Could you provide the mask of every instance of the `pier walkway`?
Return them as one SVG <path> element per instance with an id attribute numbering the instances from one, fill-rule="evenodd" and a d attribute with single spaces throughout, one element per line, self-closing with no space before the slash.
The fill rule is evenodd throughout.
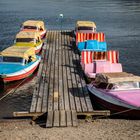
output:
<path id="1" fill-rule="evenodd" d="M 73 39 L 70 31 L 58 31 L 50 30 L 47 34 L 47 41 L 46 45 L 43 49 L 42 54 L 42 59 L 39 68 L 36 85 L 33 95 L 32 100 L 30 111 L 25 115 L 33 116 L 37 117 L 45 113 L 47 113 L 46 123 L 46 127 L 50 127 L 71 126 L 77 126 L 77 115 L 108 115 L 109 111 L 100 111 L 94 110 L 92 105 L 86 85 L 83 72 L 80 65 L 80 57 L 77 50 L 73 44 Z M 23 116 L 18 113 L 13 113 L 17 116 Z"/>

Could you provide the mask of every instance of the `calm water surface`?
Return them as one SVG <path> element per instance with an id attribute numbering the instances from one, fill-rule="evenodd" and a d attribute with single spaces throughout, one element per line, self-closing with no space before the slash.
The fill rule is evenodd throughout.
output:
<path id="1" fill-rule="evenodd" d="M 19 30 L 21 23 L 29 19 L 39 19 L 44 21 L 48 29 L 60 29 L 59 13 L 64 13 L 63 25 L 62 29 L 74 29 L 75 22 L 78 20 L 92 20 L 96 22 L 98 31 L 103 31 L 106 35 L 107 44 L 109 49 L 116 49 L 120 51 L 120 61 L 123 65 L 124 71 L 130 72 L 135 74 L 140 75 L 140 24 L 140 0 L 58 0 L 27 0 L 21 1 L 17 0 L 11 1 L 13 0 L 0 0 L 0 50 L 1 50 L 12 45 L 15 35 Z M 0 118 L 7 116 L 7 111 L 18 111 L 25 110 L 29 109 L 29 105 L 31 100 L 31 95 L 23 93 L 24 94 L 17 94 L 11 95 L 6 98 L 0 102 Z"/>

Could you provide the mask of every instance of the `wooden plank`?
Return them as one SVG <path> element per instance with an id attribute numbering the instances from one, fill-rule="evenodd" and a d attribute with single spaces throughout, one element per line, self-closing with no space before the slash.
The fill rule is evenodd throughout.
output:
<path id="1" fill-rule="evenodd" d="M 31 103 L 30 112 L 35 112 L 36 108 L 37 100 L 39 92 L 38 91 L 38 85 L 39 83 L 35 85 L 35 88 L 33 92 L 32 102 Z M 40 63 L 40 65 L 41 65 L 41 64 Z"/>
<path id="2" fill-rule="evenodd" d="M 43 93 L 42 106 L 41 110 L 42 109 L 41 111 L 43 112 L 47 112 L 47 105 L 48 91 L 48 82 L 46 76 L 45 74 L 44 80 Z M 47 74 L 47 70 L 45 73 Z M 46 64 L 45 67 L 47 67 Z"/>
<path id="3" fill-rule="evenodd" d="M 47 38 L 46 51 L 45 60 L 44 61 L 46 69 L 45 73 L 44 86 L 44 91 L 42 92 L 44 92 L 43 96 L 42 107 L 42 112 L 47 112 L 47 106 L 48 104 L 47 103 L 48 93 L 49 95 L 48 90 L 48 72 L 49 68 L 48 70 L 49 55 L 51 55 L 50 52 L 50 45 L 49 41 L 51 37 L 52 32 L 49 31 L 48 34 Z"/>
<path id="4" fill-rule="evenodd" d="M 69 110 L 70 111 L 66 111 L 66 120 L 67 126 L 72 126 L 72 120 L 71 111 Z"/>
<path id="5" fill-rule="evenodd" d="M 70 69 L 72 80 L 72 89 L 69 90 L 71 90 L 71 94 L 73 94 L 76 107 L 77 112 L 81 112 L 82 110 L 80 100 L 78 96 L 78 89 L 76 81 L 75 72 L 76 72 L 74 68 L 74 61 L 72 57 L 73 55 L 73 51 L 71 46 L 71 50 L 69 52 Z M 68 38 L 68 44 L 70 44 L 70 40 Z"/>
<path id="6" fill-rule="evenodd" d="M 53 126 L 55 127 L 59 127 L 60 125 L 60 111 L 56 110 L 55 112 L 54 110 L 54 121 Z"/>
<path id="7" fill-rule="evenodd" d="M 41 112 L 42 106 L 43 95 L 44 91 L 44 87 L 45 75 L 45 66 L 44 65 L 45 65 L 43 62 L 43 67 L 42 76 L 40 83 L 39 90 L 38 99 L 36 108 L 36 112 Z"/>
<path id="8" fill-rule="evenodd" d="M 59 73 L 59 77 L 58 75 L 59 79 L 59 82 L 58 80 L 59 84 L 59 110 L 64 110 L 64 103 L 63 88 L 63 68 L 62 64 L 63 66 L 62 61 L 63 63 L 62 58 L 63 60 L 62 51 L 62 42 L 61 44 L 62 40 L 61 36 L 62 38 L 61 33 L 61 32 L 59 32 L 59 52 L 58 50 L 59 56 L 59 71 L 58 69 Z"/>
<path id="9" fill-rule="evenodd" d="M 41 80 L 38 80 L 42 78 L 40 77 L 42 72 L 43 67 L 43 63 L 40 63 L 39 68 L 39 70 L 37 76 L 37 80 L 34 91 L 33 90 L 33 95 L 30 109 L 30 112 L 35 112 L 36 108 L 37 100 L 39 99 L 37 99 L 39 95 L 38 96 L 39 92 L 39 88 L 40 82 L 39 81 Z"/>
<path id="10" fill-rule="evenodd" d="M 67 72 L 67 76 L 68 88 L 69 98 L 70 106 L 71 110 L 76 110 L 76 106 L 74 96 L 73 97 L 74 94 L 72 88 L 73 88 L 72 84 L 72 80 L 71 71 L 70 69 L 72 65 L 71 66 L 70 57 L 72 56 L 69 55 L 71 50 L 69 49 L 71 49 L 70 46 L 69 35 L 66 35 L 65 38 L 67 46 L 66 51 L 65 49 L 66 53 L 65 51 L 66 55 L 66 60 Z"/>
<path id="11" fill-rule="evenodd" d="M 53 111 L 48 111 L 47 118 L 46 127 L 53 127 Z"/>
<path id="12" fill-rule="evenodd" d="M 48 111 L 54 110 L 53 109 L 53 103 L 54 89 L 54 83 L 53 85 L 54 79 L 54 70 L 55 66 L 54 63 L 55 65 L 54 61 L 55 62 L 54 58 L 55 52 L 55 43 L 56 35 L 56 31 L 54 32 L 53 33 L 51 40 L 52 44 L 51 47 L 52 51 L 51 58 L 49 65 L 50 65 L 49 74 L 49 84 L 48 88 L 49 90 L 48 105 Z"/>
<path id="13" fill-rule="evenodd" d="M 52 45 L 53 36 L 53 34 L 54 36 L 53 31 L 49 31 L 48 36 L 50 37 L 47 39 L 47 43 L 49 48 L 49 52 L 47 53 L 49 53 L 48 58 L 47 70 L 46 75 L 46 79 L 47 81 L 44 86 L 44 89 L 47 95 L 47 100 L 46 102 L 47 106 L 46 104 L 46 109 L 48 112 L 49 99 L 51 101 L 50 97 L 51 98 L 52 98 L 49 91 L 50 81 L 50 73 L 51 69 L 52 57 L 53 53 L 52 55 L 53 51 L 53 43 Z M 44 105 L 45 107 L 45 103 L 44 101 Z M 45 108 L 44 109 L 45 111 Z"/>
<path id="14" fill-rule="evenodd" d="M 44 101 L 47 95 L 45 91 L 44 90 L 44 85 L 46 82 L 46 71 L 47 67 L 46 64 L 47 66 L 46 59 L 46 54 L 47 56 L 46 51 L 46 45 L 45 47 L 44 45 L 45 49 L 44 55 L 42 59 L 43 59 L 43 66 L 42 75 L 42 79 L 40 80 L 39 93 L 38 100 L 36 108 L 36 112 L 42 112 L 42 111 L 46 112 L 46 106 L 43 106 L 44 110 L 42 109 L 43 101 L 43 99 Z"/>
<path id="15" fill-rule="evenodd" d="M 71 66 L 70 63 L 69 59 L 70 60 L 69 58 L 70 56 L 69 55 L 69 51 L 70 51 L 68 47 L 67 46 L 66 56 L 67 70 L 67 75 L 68 89 L 69 98 L 70 106 L 71 110 L 76 110 L 74 98 L 73 94 L 74 95 L 72 88 L 73 88 L 72 85 L 72 79 L 70 69 Z"/>
<path id="16" fill-rule="evenodd" d="M 83 85 L 81 85 L 82 87 L 83 92 L 83 96 L 85 99 L 85 104 L 84 101 L 82 101 L 81 100 L 82 106 L 83 107 L 84 107 L 83 111 L 86 111 L 86 107 L 87 105 L 87 110 L 89 111 L 93 111 L 93 109 L 89 95 L 85 81 L 84 76 L 80 63 L 80 55 L 79 57 L 78 53 L 75 53 L 75 58 L 77 61 L 76 60 L 77 64 L 78 65 L 76 65 L 79 76 L 78 78 L 77 76 L 78 80 L 78 81 L 82 81 L 79 83 Z M 77 50 L 75 47 L 76 46 L 72 46 L 73 51 L 74 50 L 76 49 L 77 52 Z M 71 37 L 70 40 L 73 40 Z M 83 97 L 82 99 L 83 100 Z M 85 105 L 86 103 L 86 106 Z"/>
<path id="17" fill-rule="evenodd" d="M 79 62 L 79 58 L 78 60 L 76 56 L 77 55 L 75 51 L 73 54 L 73 59 L 75 62 L 74 68 L 75 68 L 76 73 L 75 74 L 76 76 L 76 80 L 78 88 L 78 95 L 80 99 L 81 102 L 82 112 L 84 112 L 88 111 L 86 102 L 85 101 L 85 97 L 83 92 L 83 88 L 81 80 L 80 75 L 79 75 L 81 71 L 81 69 L 79 69 L 79 64 L 81 64 L 77 62 Z"/>
<path id="18" fill-rule="evenodd" d="M 71 111 L 72 115 L 72 122 L 73 126 L 76 126 L 74 127 L 78 126 L 78 124 L 77 115 L 75 110 L 73 110 Z"/>
<path id="19" fill-rule="evenodd" d="M 54 110 L 58 110 L 58 105 L 59 93 L 58 89 L 59 91 L 58 87 L 60 86 L 58 86 L 59 82 L 58 84 L 58 77 L 59 79 L 58 74 L 59 74 L 58 69 L 59 71 L 58 65 L 59 61 L 58 63 L 59 59 L 58 50 L 59 43 L 58 45 L 59 42 L 58 41 L 58 31 L 56 34 L 55 44 L 54 48 L 55 46 L 55 53 L 54 57 L 55 61 L 54 64 L 55 62 L 54 67 L 54 84 L 53 82 L 54 86 L 54 98 L 53 96 L 54 100 Z"/>
<path id="20" fill-rule="evenodd" d="M 77 115 L 80 116 L 84 115 L 87 116 L 85 115 L 98 116 L 109 116 L 110 115 L 110 111 L 108 110 L 95 110 L 91 112 L 78 112 Z"/>
<path id="21" fill-rule="evenodd" d="M 65 106 L 65 110 L 70 110 L 69 102 L 68 93 L 67 77 L 67 73 L 66 68 L 67 67 L 66 60 L 66 53 L 65 48 L 68 46 L 65 46 L 65 36 L 66 32 L 62 32 L 61 34 L 62 38 L 62 45 L 63 59 L 63 85 L 64 89 L 63 87 L 64 91 L 64 98 Z"/>
<path id="22" fill-rule="evenodd" d="M 42 55 L 41 61 L 39 67 L 39 69 L 37 75 L 37 79 L 35 87 L 33 94 L 32 101 L 30 109 L 30 112 L 35 112 L 36 110 L 37 103 L 39 95 L 39 92 L 40 82 L 42 79 L 41 80 L 42 77 L 41 76 L 43 68 L 43 62 L 45 51 L 45 49 L 42 50 L 42 54 L 41 57 Z"/>
<path id="23" fill-rule="evenodd" d="M 79 75 L 81 80 L 83 92 L 83 96 L 85 97 L 85 101 L 87 106 L 87 111 L 93 111 L 93 109 L 90 97 L 89 98 L 89 93 L 87 87 L 84 77 L 84 74 L 81 67 L 80 62 L 80 57 L 81 56 L 77 55 L 76 56 L 79 61 L 79 64 L 76 64 L 80 67 L 78 68 L 82 70 L 79 70 Z"/>
<path id="24" fill-rule="evenodd" d="M 66 114 L 65 110 L 60 110 L 60 125 L 61 127 L 65 127 L 66 125 Z"/>
<path id="25" fill-rule="evenodd" d="M 16 117 L 31 117 L 38 116 L 36 117 L 43 115 L 44 113 L 30 112 L 13 112 L 13 116 Z"/>

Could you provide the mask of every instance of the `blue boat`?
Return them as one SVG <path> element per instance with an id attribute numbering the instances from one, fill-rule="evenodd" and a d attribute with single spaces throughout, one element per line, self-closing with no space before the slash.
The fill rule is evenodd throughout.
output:
<path id="1" fill-rule="evenodd" d="M 41 57 L 35 54 L 35 49 L 31 47 L 32 48 L 29 48 L 25 46 L 23 47 L 24 46 L 19 47 L 15 46 L 12 46 L 6 49 L 1 52 L 0 53 L 0 81 L 7 82 L 9 82 L 23 79 L 27 77 L 33 73 L 35 71 L 39 64 L 41 59 Z"/>

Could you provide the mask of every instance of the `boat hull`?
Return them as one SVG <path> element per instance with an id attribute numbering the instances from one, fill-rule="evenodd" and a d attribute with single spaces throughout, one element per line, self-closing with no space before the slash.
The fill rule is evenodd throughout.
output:
<path id="1" fill-rule="evenodd" d="M 111 111 L 112 116 L 116 116 L 125 117 L 136 119 L 140 119 L 140 110 L 128 108 L 126 107 L 122 107 L 124 106 L 114 104 L 103 99 L 98 96 L 97 97 L 95 93 L 90 90 L 89 90 L 91 94 L 92 101 L 97 104 L 97 106 L 103 109 L 107 109 Z"/>
<path id="2" fill-rule="evenodd" d="M 41 39 L 47 38 L 46 37 L 46 31 L 43 32 L 39 34 L 41 34 Z"/>
<path id="3" fill-rule="evenodd" d="M 26 78 L 32 74 L 37 68 L 39 66 L 40 60 L 40 59 L 36 61 L 38 62 L 34 62 L 36 63 L 31 66 L 30 67 L 30 68 L 23 69 L 22 72 L 18 72 L 18 70 L 16 73 L 9 75 L 2 76 L 0 77 L 0 81 L 4 83 L 15 81 L 20 80 Z"/>
<path id="4" fill-rule="evenodd" d="M 43 43 L 41 43 L 41 44 L 35 47 L 35 53 L 38 54 L 41 50 L 43 46 Z"/>

